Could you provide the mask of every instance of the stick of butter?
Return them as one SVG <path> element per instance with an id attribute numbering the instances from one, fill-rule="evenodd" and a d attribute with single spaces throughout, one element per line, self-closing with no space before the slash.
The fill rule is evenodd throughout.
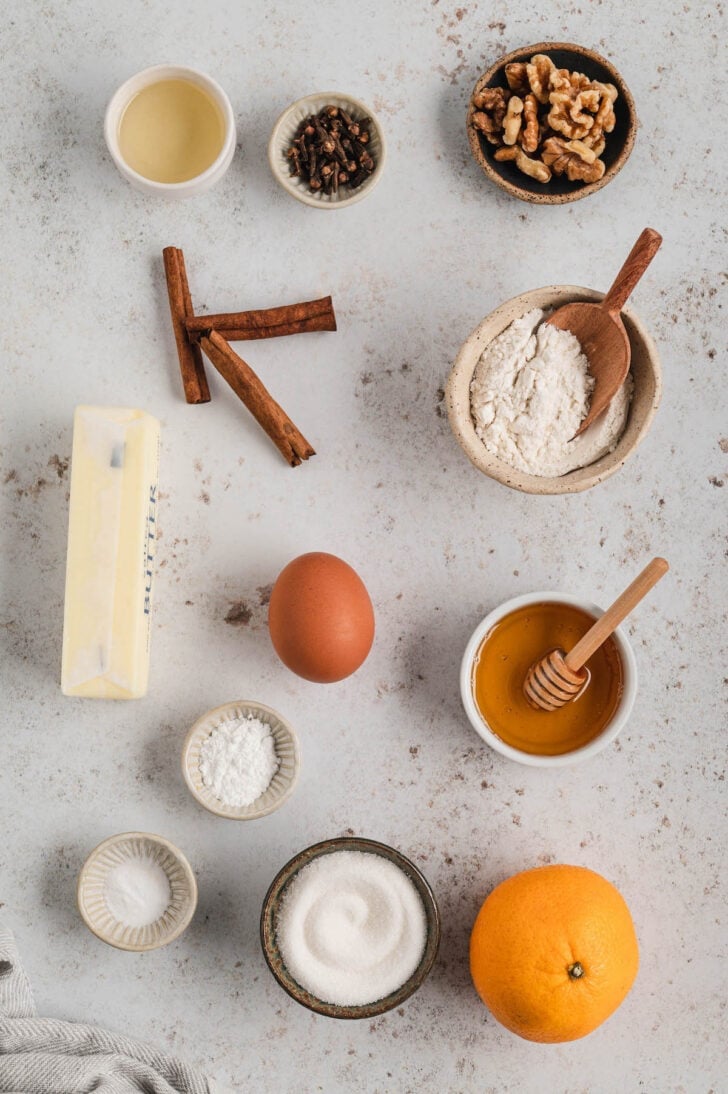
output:
<path id="1" fill-rule="evenodd" d="M 128 700 L 145 695 L 148 681 L 153 565 L 158 495 L 159 421 L 141 410 L 126 408 L 78 406 L 74 421 L 61 684 L 64 695 Z"/>

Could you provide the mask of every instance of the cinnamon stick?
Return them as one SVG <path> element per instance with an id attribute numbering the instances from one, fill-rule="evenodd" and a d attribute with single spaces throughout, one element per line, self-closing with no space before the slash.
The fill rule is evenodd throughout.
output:
<path id="1" fill-rule="evenodd" d="M 237 355 L 224 337 L 217 330 L 212 330 L 200 337 L 200 344 L 206 355 L 252 414 L 291 466 L 295 467 L 316 453 L 311 446 L 266 389 L 258 377 L 245 361 Z"/>
<path id="2" fill-rule="evenodd" d="M 190 342 L 198 342 L 201 336 L 212 329 L 223 334 L 227 341 L 241 341 L 320 331 L 335 331 L 337 327 L 331 296 L 323 298 L 291 305 L 233 313 L 219 313 L 208 315 L 193 315 L 190 309 L 185 319 L 185 326 Z"/>
<path id="3" fill-rule="evenodd" d="M 198 346 L 191 344 L 187 336 L 185 321 L 188 316 L 192 316 L 193 311 L 182 250 L 174 247 L 168 247 L 163 250 L 163 255 L 172 324 L 175 338 L 186 402 L 190 404 L 206 403 L 210 401 L 210 393 L 205 373 L 201 352 Z"/>

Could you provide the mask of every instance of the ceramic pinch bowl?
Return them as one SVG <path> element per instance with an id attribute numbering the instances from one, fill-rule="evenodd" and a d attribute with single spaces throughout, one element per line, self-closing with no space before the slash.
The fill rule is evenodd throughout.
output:
<path id="1" fill-rule="evenodd" d="M 528 291 L 502 304 L 487 316 L 464 342 L 457 356 L 446 385 L 446 404 L 451 428 L 464 452 L 477 469 L 506 486 L 531 494 L 549 495 L 574 493 L 591 488 L 617 472 L 634 452 L 649 430 L 661 398 L 662 374 L 657 347 L 644 325 L 631 309 L 625 308 L 621 313 L 632 349 L 630 371 L 635 385 L 625 429 L 614 449 L 588 465 L 557 477 L 542 477 L 517 470 L 489 452 L 476 432 L 470 405 L 470 386 L 476 366 L 486 346 L 512 322 L 534 308 L 553 309 L 574 301 L 599 302 L 605 295 L 589 288 L 567 285 L 556 285 Z"/>
<path id="2" fill-rule="evenodd" d="M 182 751 L 182 774 L 188 788 L 195 799 L 208 811 L 218 816 L 235 820 L 252 820 L 268 815 L 282 806 L 292 794 L 298 779 L 300 767 L 300 756 L 298 740 L 291 724 L 272 708 L 251 700 L 239 700 L 226 703 L 209 711 L 196 721 L 187 734 Z M 279 766 L 267 790 L 249 806 L 232 806 L 221 801 L 203 781 L 199 766 L 200 752 L 204 740 L 218 727 L 228 721 L 238 721 L 251 716 L 258 718 L 270 727 Z"/>
<path id="3" fill-rule="evenodd" d="M 479 736 L 493 749 L 507 758 L 529 766 L 548 768 L 560 768 L 591 758 L 613 742 L 629 720 L 636 696 L 638 675 L 635 657 L 625 631 L 618 626 L 611 635 L 616 646 L 621 663 L 623 677 L 622 690 L 615 713 L 600 734 L 581 747 L 565 753 L 546 755 L 523 751 L 508 744 L 493 732 L 475 700 L 473 682 L 473 671 L 476 658 L 485 638 L 499 621 L 513 612 L 530 605 L 547 602 L 558 602 L 576 607 L 596 619 L 603 615 L 603 610 L 593 603 L 565 593 L 546 591 L 527 594 L 506 601 L 487 615 L 477 626 L 466 647 L 461 664 L 460 677 L 461 700 L 468 719 Z"/>
<path id="4" fill-rule="evenodd" d="M 149 951 L 169 944 L 181 935 L 193 917 L 197 903 L 197 884 L 189 862 L 179 849 L 163 837 L 144 832 L 129 832 L 110 837 L 97 846 L 87 858 L 80 872 L 77 887 L 77 900 L 80 913 L 89 930 L 104 942 L 118 949 L 135 952 Z M 131 927 L 117 920 L 109 910 L 105 897 L 106 878 L 111 870 L 122 863 L 140 858 L 151 859 L 161 867 L 166 875 L 170 886 L 170 900 L 167 909 L 159 919 L 143 927 Z"/>
<path id="5" fill-rule="evenodd" d="M 291 195 L 305 204 L 321 209 L 340 209 L 354 204 L 370 194 L 381 178 L 386 159 L 386 144 L 382 127 L 374 113 L 361 101 L 351 96 L 338 92 L 314 93 L 294 102 L 280 115 L 273 128 L 268 144 L 268 159 L 274 178 Z M 370 138 L 368 150 L 375 163 L 374 171 L 357 188 L 341 187 L 337 193 L 326 194 L 322 191 L 312 191 L 304 180 L 290 174 L 290 161 L 286 154 L 291 145 L 301 123 L 306 117 L 317 114 L 327 105 L 337 106 L 347 111 L 355 121 L 368 117 Z"/>
<path id="6" fill-rule="evenodd" d="M 627 161 L 634 145 L 638 122 L 633 98 L 622 76 L 612 63 L 594 51 L 573 43 L 555 42 L 542 42 L 512 51 L 499 59 L 478 79 L 470 100 L 466 123 L 468 139 L 472 155 L 488 179 L 510 195 L 527 202 L 549 205 L 568 203 L 591 195 L 610 183 Z M 508 87 L 505 72 L 506 63 L 528 62 L 534 54 L 547 54 L 557 67 L 583 73 L 591 80 L 614 85 L 619 93 L 614 105 L 616 122 L 613 131 L 605 135 L 606 143 L 601 157 L 606 167 L 603 177 L 592 183 L 572 182 L 565 175 L 552 177 L 548 183 L 539 182 L 520 171 L 512 161 L 501 162 L 495 159 L 496 146 L 491 144 L 473 123 L 474 106 L 472 97 L 486 88 Z"/>
<path id="7" fill-rule="evenodd" d="M 282 988 L 297 1002 L 315 1013 L 338 1019 L 352 1019 L 371 1018 L 398 1007 L 420 987 L 427 977 L 437 956 L 441 933 L 440 914 L 433 892 L 423 874 L 403 855 L 390 846 L 368 839 L 357 837 L 340 837 L 327 840 L 309 847 L 292 858 L 277 874 L 270 886 L 263 903 L 260 921 L 260 936 L 264 957 L 271 972 Z M 417 967 L 411 975 L 397 990 L 378 1000 L 363 1005 L 347 1006 L 329 1003 L 321 1000 L 305 989 L 291 976 L 282 958 L 276 937 L 278 913 L 289 885 L 301 869 L 320 856 L 341 851 L 356 851 L 380 855 L 402 870 L 415 887 L 423 903 L 426 920 L 426 939 L 424 951 Z"/>

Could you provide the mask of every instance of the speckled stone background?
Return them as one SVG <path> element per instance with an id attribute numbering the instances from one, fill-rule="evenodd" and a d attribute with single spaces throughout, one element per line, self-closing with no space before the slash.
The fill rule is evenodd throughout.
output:
<path id="1" fill-rule="evenodd" d="M 726 29 L 722 6 L 659 0 L 533 4 L 520 0 L 285 3 L 33 1 L 5 9 L 3 39 L 0 201 L 2 208 L 2 667 L 0 913 L 17 933 L 43 1014 L 96 1021 L 167 1045 L 237 1092 L 727 1091 L 720 962 L 725 811 L 725 552 L 728 434 L 725 366 L 725 86 L 718 78 Z M 591 492 L 566 498 L 532 498 L 506 489 L 475 472 L 455 443 L 442 410 L 442 386 L 460 342 L 492 307 L 529 287 L 565 281 L 604 289 L 646 222 L 664 232 L 665 245 L 633 301 L 662 349 L 666 392 L 651 434 L 622 472 Z M 616 745 L 581 767 L 546 773 L 505 762 L 479 741 L 461 711 L 456 678 L 461 649 L 482 614 L 507 597 L 537 588 L 568 590 L 605 603 L 657 552 L 669 557 L 673 570 L 629 623 L 642 679 L 634 716 Z M 436 890 L 445 923 L 440 959 L 424 988 L 399 1011 L 370 1023 L 339 1024 L 299 1009 L 269 977 L 258 944 L 258 912 L 270 878 L 291 855 L 311 842 L 348 831 L 390 842 L 419 863 Z M 140 405 L 163 420 L 161 531 L 150 694 L 130 704 L 63 699 L 58 687 L 72 415 L 77 402 Z M 471 990 L 466 961 L 469 930 L 480 901 L 505 876 L 535 864 L 561 861 L 589 865 L 618 884 L 632 908 L 641 944 L 642 966 L 633 993 L 610 1021 L 584 1041 L 548 1048 L 520 1041 L 496 1025 Z M 618 65 L 634 94 L 642 124 L 630 163 L 611 185 L 586 201 L 559 208 L 534 208 L 490 187 L 470 157 L 463 127 L 467 98 L 479 73 L 503 51 L 546 38 L 571 40 L 599 49 Z M 102 112 L 113 89 L 132 72 L 165 59 L 198 65 L 222 82 L 237 109 L 240 148 L 228 175 L 211 194 L 176 206 L 137 195 L 117 174 L 101 141 Z M 166 244 L 184 247 L 198 308 L 264 306 L 333 293 L 340 331 L 246 346 L 246 356 L 320 452 L 309 464 L 291 471 L 216 374 L 209 406 L 187 407 L 182 399 L 160 260 Z M 180 942 L 146 957 L 114 952 L 89 935 L 75 908 L 75 881 L 85 856 L 104 836 L 131 828 L 161 832 L 186 850 L 200 881 L 199 913 Z M 236 697 L 255 697 L 280 709 L 300 731 L 304 770 L 294 798 L 278 814 L 246 825 L 215 819 L 190 799 L 179 773 L 179 749 L 188 726 L 207 708 Z M 364 668 L 345 683 L 323 688 L 292 677 L 275 658 L 266 631 L 266 600 L 279 569 L 310 548 L 338 552 L 361 571 L 377 607 L 378 639 Z M 391 153 L 383 182 L 363 203 L 334 215 L 307 209 L 276 187 L 266 163 L 267 136 L 278 113 L 295 97 L 337 87 L 368 100 L 385 125 Z"/>

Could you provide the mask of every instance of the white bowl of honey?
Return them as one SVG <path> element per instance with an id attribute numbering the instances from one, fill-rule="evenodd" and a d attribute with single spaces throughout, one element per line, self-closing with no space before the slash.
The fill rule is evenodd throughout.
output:
<path id="1" fill-rule="evenodd" d="M 530 666 L 547 652 L 557 647 L 569 651 L 603 613 L 598 606 L 565 593 L 537 592 L 510 599 L 485 617 L 476 629 L 465 650 L 460 673 L 461 696 L 467 716 L 476 732 L 495 750 L 516 762 L 539 767 L 561 767 L 589 758 L 613 742 L 628 720 L 636 697 L 637 672 L 634 654 L 623 630 L 618 627 L 587 663 L 589 682 L 577 698 L 554 711 L 535 710 L 523 695 L 523 682 Z"/>
<path id="2" fill-rule="evenodd" d="M 232 161 L 236 144 L 236 131 L 233 110 L 228 96 L 215 80 L 196 69 L 174 65 L 157 65 L 131 76 L 115 93 L 107 106 L 104 123 L 104 135 L 108 149 L 119 172 L 138 190 L 172 198 L 185 198 L 208 190 L 222 178 Z"/>

